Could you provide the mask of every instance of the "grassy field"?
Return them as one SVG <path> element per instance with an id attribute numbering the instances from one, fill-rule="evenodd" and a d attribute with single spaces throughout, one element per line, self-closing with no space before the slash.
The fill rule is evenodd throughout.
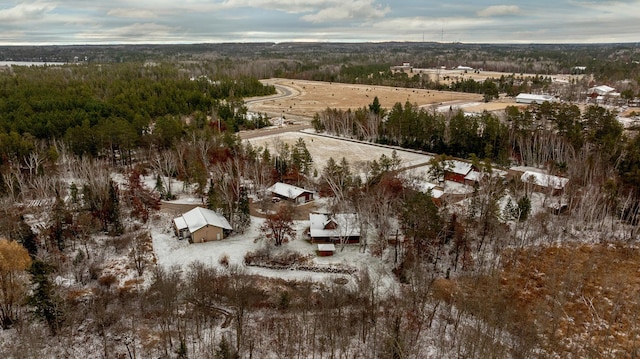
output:
<path id="1" fill-rule="evenodd" d="M 457 105 L 472 103 L 482 103 L 482 95 L 465 93 L 377 86 L 361 85 L 321 82 L 281 79 L 272 79 L 265 82 L 273 84 L 279 84 L 292 88 L 301 94 L 297 96 L 268 100 L 256 105 L 252 110 L 260 112 L 282 113 L 286 116 L 288 114 L 311 117 L 315 114 L 327 108 L 354 109 L 369 105 L 377 95 L 383 108 L 389 109 L 398 102 L 403 104 L 407 101 L 426 107 L 430 106 Z"/>

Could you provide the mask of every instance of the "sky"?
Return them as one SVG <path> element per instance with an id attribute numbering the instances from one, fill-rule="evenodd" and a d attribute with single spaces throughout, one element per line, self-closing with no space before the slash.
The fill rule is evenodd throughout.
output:
<path id="1" fill-rule="evenodd" d="M 640 42 L 640 0 L 548 0 L 499 2 L 483 0 L 466 1 L 444 0 L 439 1 L 425 0 L 136 0 L 48 0 L 25 1 L 0 0 L 0 45 L 163 43 L 278 42 L 300 41 L 337 42 L 426 41 L 476 43 L 589 43 Z"/>

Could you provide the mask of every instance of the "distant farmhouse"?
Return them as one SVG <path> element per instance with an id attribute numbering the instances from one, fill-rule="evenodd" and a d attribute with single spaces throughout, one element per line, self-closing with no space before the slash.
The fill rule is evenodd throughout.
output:
<path id="1" fill-rule="evenodd" d="M 279 182 L 266 189 L 271 192 L 274 197 L 285 199 L 293 202 L 297 204 L 303 204 L 308 202 L 314 199 L 314 192 L 295 186 L 280 182 Z"/>
<path id="2" fill-rule="evenodd" d="M 526 93 L 521 93 L 515 97 L 516 103 L 529 104 L 541 104 L 545 102 L 556 102 L 556 97 L 549 95 L 541 95 Z"/>
<path id="3" fill-rule="evenodd" d="M 410 63 L 408 62 L 403 62 L 403 64 L 398 66 L 392 66 L 390 67 L 390 71 L 394 73 L 399 72 L 412 72 L 412 67 Z"/>
<path id="4" fill-rule="evenodd" d="M 613 99 L 611 98 L 619 99 L 621 95 L 615 88 L 605 85 L 595 86 L 590 88 L 587 92 L 589 100 L 596 103 L 601 104 L 608 102 L 608 99 Z"/>
<path id="5" fill-rule="evenodd" d="M 604 95 L 609 95 L 615 92 L 615 88 L 605 85 L 598 85 L 600 86 L 595 86 L 590 88 L 588 91 L 589 94 Z"/>
<path id="6" fill-rule="evenodd" d="M 520 178 L 522 182 L 529 185 L 532 191 L 541 192 L 546 192 L 550 191 L 552 195 L 557 195 L 562 194 L 569 180 L 567 178 L 531 171 L 525 171 Z"/>
<path id="7" fill-rule="evenodd" d="M 342 213 L 338 214 L 316 213 L 309 213 L 310 225 L 309 233 L 312 243 L 359 243 L 360 239 L 360 226 L 355 213 Z"/>
<path id="8" fill-rule="evenodd" d="M 473 68 L 468 66 L 464 66 L 460 65 L 456 67 L 455 70 L 468 71 L 472 71 L 475 69 Z"/>
<path id="9" fill-rule="evenodd" d="M 187 239 L 191 242 L 198 243 L 223 239 L 232 229 L 228 221 L 221 215 L 214 211 L 200 207 L 196 207 L 173 220 L 174 230 L 179 239 Z"/>

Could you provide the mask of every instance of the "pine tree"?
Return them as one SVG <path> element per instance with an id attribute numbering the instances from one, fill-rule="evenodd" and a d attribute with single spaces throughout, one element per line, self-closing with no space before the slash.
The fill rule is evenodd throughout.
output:
<path id="1" fill-rule="evenodd" d="M 32 277 L 33 291 L 28 300 L 28 304 L 34 307 L 34 314 L 44 320 L 47 324 L 52 334 L 56 335 L 62 322 L 63 316 L 56 299 L 53 286 L 48 276 L 52 271 L 51 265 L 39 260 L 33 262 L 29 271 Z"/>
<path id="2" fill-rule="evenodd" d="M 380 115 L 382 111 L 382 109 L 381 105 L 377 96 L 375 96 L 372 103 L 369 106 L 369 110 L 373 113 L 377 115 Z"/>
<path id="3" fill-rule="evenodd" d="M 156 183 L 154 189 L 159 193 L 161 198 L 164 199 L 166 199 L 166 194 L 161 176 L 158 174 L 156 177 Z"/>
<path id="4" fill-rule="evenodd" d="M 120 220 L 120 210 L 119 191 L 117 185 L 114 181 L 110 180 L 109 182 L 108 195 L 108 199 L 105 204 L 105 211 L 106 216 L 108 222 L 111 226 L 112 231 L 116 234 L 121 234 L 123 230 L 122 224 Z"/>
<path id="5" fill-rule="evenodd" d="M 241 187 L 239 196 L 238 203 L 236 210 L 236 218 L 235 225 L 236 229 L 242 232 L 249 226 L 251 221 L 250 214 L 250 207 L 247 189 L 245 187 Z"/>

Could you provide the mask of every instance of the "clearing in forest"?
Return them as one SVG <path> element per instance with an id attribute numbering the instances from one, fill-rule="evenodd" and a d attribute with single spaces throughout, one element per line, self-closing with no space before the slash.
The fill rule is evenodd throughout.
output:
<path id="1" fill-rule="evenodd" d="M 293 115 L 311 117 L 327 108 L 348 109 L 355 109 L 370 105 L 376 95 L 383 108 L 390 109 L 398 102 L 403 104 L 408 101 L 419 106 L 454 106 L 469 103 L 482 103 L 484 97 L 480 94 L 393 87 L 336 83 L 285 79 L 271 79 L 263 82 L 271 84 L 285 86 L 299 92 L 299 96 L 293 96 L 268 100 L 254 106 L 253 110 L 258 112 L 281 113 L 285 115 Z"/>

